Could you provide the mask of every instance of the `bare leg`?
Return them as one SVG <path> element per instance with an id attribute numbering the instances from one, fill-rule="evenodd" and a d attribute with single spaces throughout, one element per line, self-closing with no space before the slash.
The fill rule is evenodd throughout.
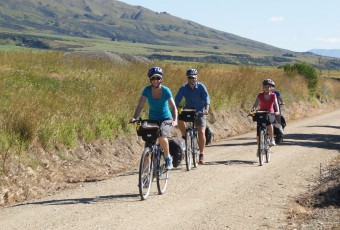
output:
<path id="1" fill-rule="evenodd" d="M 159 143 L 162 148 L 164 152 L 164 156 L 166 157 L 169 156 L 169 145 L 168 138 L 164 137 L 160 137 L 158 138 L 159 142 Z"/>
<path id="2" fill-rule="evenodd" d="M 182 136 L 186 135 L 185 134 L 185 131 L 186 127 L 185 122 L 181 120 L 178 120 L 178 127 L 181 132 Z"/>
<path id="3" fill-rule="evenodd" d="M 205 132 L 205 127 L 200 126 L 196 126 L 197 128 L 198 133 L 199 145 L 200 153 L 203 154 L 204 154 L 205 145 L 206 141 Z"/>

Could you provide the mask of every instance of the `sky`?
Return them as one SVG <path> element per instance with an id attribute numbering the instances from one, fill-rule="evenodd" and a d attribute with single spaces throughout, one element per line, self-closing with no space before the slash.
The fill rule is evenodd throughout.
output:
<path id="1" fill-rule="evenodd" d="M 207 0 L 119 0 L 130 5 L 141 6 L 156 12 L 166 12 L 174 16 L 192 21 L 211 28 L 243 37 L 277 47 L 297 52 L 304 52 L 313 49 L 340 49 L 340 0 Z"/>

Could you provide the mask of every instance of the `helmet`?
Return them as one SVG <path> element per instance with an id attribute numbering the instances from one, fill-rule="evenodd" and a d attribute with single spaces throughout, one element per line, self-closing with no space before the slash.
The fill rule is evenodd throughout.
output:
<path id="1" fill-rule="evenodd" d="M 270 79 L 264 79 L 263 82 L 263 87 L 265 85 L 269 85 L 273 87 L 275 87 L 275 83 Z"/>
<path id="2" fill-rule="evenodd" d="M 189 76 L 197 76 L 198 72 L 196 69 L 191 68 L 187 70 L 186 75 Z"/>
<path id="3" fill-rule="evenodd" d="M 148 77 L 150 78 L 154 75 L 159 75 L 157 76 L 163 77 L 163 70 L 159 67 L 151 67 L 153 68 L 149 69 L 148 73 Z"/>

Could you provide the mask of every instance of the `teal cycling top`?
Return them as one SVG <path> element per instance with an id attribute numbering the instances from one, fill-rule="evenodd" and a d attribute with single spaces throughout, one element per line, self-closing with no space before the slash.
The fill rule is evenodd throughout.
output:
<path id="1" fill-rule="evenodd" d="M 149 107 L 149 119 L 154 120 L 164 120 L 172 118 L 172 115 L 169 107 L 168 100 L 168 99 L 172 98 L 172 94 L 169 88 L 163 85 L 161 86 L 162 92 L 162 97 L 158 99 L 154 99 L 152 95 L 152 86 L 150 85 L 145 87 L 142 93 L 142 96 L 144 96 L 148 99 Z"/>

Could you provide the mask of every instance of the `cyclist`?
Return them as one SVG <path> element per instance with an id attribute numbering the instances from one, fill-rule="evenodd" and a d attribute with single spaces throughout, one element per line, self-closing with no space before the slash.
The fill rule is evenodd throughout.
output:
<path id="1" fill-rule="evenodd" d="M 188 82 L 180 87 L 175 97 L 175 102 L 177 107 L 179 107 L 181 102 L 184 97 L 185 103 L 184 109 L 194 109 L 198 112 L 201 112 L 201 115 L 196 118 L 195 123 L 198 133 L 199 148 L 200 152 L 199 157 L 199 164 L 204 164 L 204 152 L 206 140 L 205 136 L 206 120 L 206 116 L 209 112 L 210 102 L 210 98 L 206 86 L 202 83 L 197 81 L 198 74 L 198 70 L 191 68 L 186 71 L 187 80 Z M 178 120 L 178 125 L 183 137 L 185 134 L 185 128 L 186 130 L 185 122 Z"/>
<path id="2" fill-rule="evenodd" d="M 172 130 L 173 126 L 177 126 L 177 116 L 178 112 L 170 89 L 162 84 L 163 76 L 163 70 L 159 67 L 153 67 L 149 70 L 147 75 L 151 84 L 144 88 L 133 116 L 130 120 L 130 123 L 137 119 L 141 112 L 146 100 L 148 100 L 149 108 L 149 120 L 156 120 L 160 121 L 160 131 L 161 135 L 158 139 L 160 145 L 164 152 L 165 160 L 167 169 L 173 169 L 172 159 L 171 154 L 170 156 L 168 137 Z"/>
<path id="3" fill-rule="evenodd" d="M 271 146 L 275 146 L 274 132 L 273 129 L 273 123 L 275 123 L 275 115 L 279 115 L 279 111 L 280 112 L 276 96 L 277 95 L 271 92 L 273 84 L 274 85 L 275 85 L 273 81 L 270 79 L 264 79 L 262 83 L 263 87 L 263 92 L 259 93 L 253 106 L 252 107 L 251 111 L 255 111 L 259 104 L 260 110 L 269 111 L 269 116 L 268 114 L 269 119 L 267 122 L 267 128 L 269 133 L 270 139 L 269 145 Z"/>
<path id="4" fill-rule="evenodd" d="M 273 80 L 271 86 L 272 86 L 272 90 L 271 91 L 275 94 L 276 94 L 277 99 L 278 103 L 278 106 L 280 110 L 278 115 L 275 115 L 276 120 L 278 124 L 277 125 L 280 130 L 281 133 L 283 133 L 282 123 L 281 118 L 281 105 L 284 105 L 284 103 L 280 93 L 275 88 L 275 84 Z"/>

